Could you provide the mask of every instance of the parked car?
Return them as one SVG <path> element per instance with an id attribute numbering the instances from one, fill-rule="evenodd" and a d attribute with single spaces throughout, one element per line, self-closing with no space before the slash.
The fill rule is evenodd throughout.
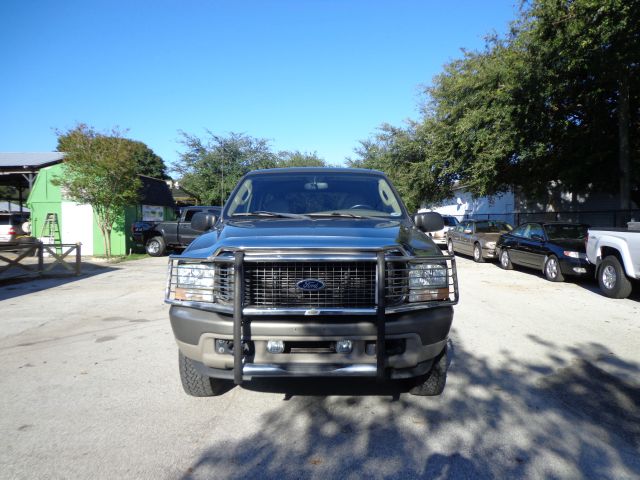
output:
<path id="1" fill-rule="evenodd" d="M 640 280 L 640 222 L 629 222 L 629 229 L 609 228 L 590 228 L 588 232 L 588 239 L 586 249 L 588 259 L 595 267 L 596 276 L 601 291 L 607 296 L 613 298 L 626 298 L 631 294 L 632 288 L 631 279 Z"/>
<path id="2" fill-rule="evenodd" d="M 473 256 L 474 261 L 481 263 L 488 259 L 493 259 L 497 258 L 496 251 L 496 243 L 501 234 L 510 232 L 513 228 L 511 225 L 505 222 L 493 220 L 464 220 L 455 228 L 448 231 L 446 240 L 449 253 L 461 253 Z"/>
<path id="3" fill-rule="evenodd" d="M 435 243 L 440 246 L 447 246 L 447 241 L 446 236 L 447 232 L 456 227 L 459 223 L 457 218 L 453 216 L 449 215 L 441 215 L 445 226 L 441 229 L 433 232 L 426 232 L 420 222 L 416 223 L 417 227 L 431 237 L 434 242 Z"/>
<path id="4" fill-rule="evenodd" d="M 383 173 L 364 169 L 330 168 L 296 168 L 256 170 L 244 175 L 232 193 L 220 217 L 198 212 L 192 220 L 192 227 L 203 232 L 181 255 L 171 256 L 166 295 L 171 325 L 179 347 L 179 366 L 183 389 L 192 396 L 209 396 L 224 393 L 232 379 L 237 384 L 255 377 L 376 377 L 380 380 L 414 379 L 413 395 L 439 395 L 445 387 L 447 364 L 447 341 L 458 296 L 455 261 L 443 252 L 411 220 L 397 192 Z M 418 221 L 429 231 L 442 229 L 442 220 L 438 212 L 419 213 Z"/>
<path id="5" fill-rule="evenodd" d="M 180 210 L 178 220 L 174 221 L 157 222 L 139 221 L 132 224 L 131 229 L 134 241 L 139 245 L 144 247 L 147 253 L 151 256 L 161 256 L 165 254 L 168 249 L 181 249 L 185 248 L 198 236 L 203 232 L 191 228 L 191 220 L 195 213 L 206 212 L 218 216 L 221 214 L 222 207 L 212 206 L 194 206 L 192 207 L 185 207 Z"/>
<path id="6" fill-rule="evenodd" d="M 19 239 L 28 237 L 29 232 L 25 231 L 23 228 L 23 224 L 28 221 L 29 213 L 0 212 L 0 243 L 5 243 L 10 244 L 17 243 L 21 240 Z"/>
<path id="7" fill-rule="evenodd" d="M 540 269 L 547 280 L 557 282 L 564 281 L 564 276 L 587 276 L 593 273 L 593 266 L 588 262 L 585 250 L 585 239 L 587 235 L 588 225 L 556 222 L 550 223 L 538 223 L 532 222 L 523 224 L 508 233 L 502 235 L 497 242 L 497 250 L 499 258 L 499 265 L 506 270 L 512 269 L 514 264 L 531 268 Z"/>

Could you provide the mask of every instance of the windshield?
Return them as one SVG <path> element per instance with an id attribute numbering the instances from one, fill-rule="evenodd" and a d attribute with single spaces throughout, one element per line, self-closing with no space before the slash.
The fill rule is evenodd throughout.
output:
<path id="1" fill-rule="evenodd" d="M 476 222 L 476 233 L 504 233 L 512 231 L 512 227 L 509 223 L 494 221 L 482 221 L 480 222 Z"/>
<path id="2" fill-rule="evenodd" d="M 561 239 L 576 239 L 581 240 L 586 237 L 588 229 L 588 225 L 562 224 L 556 225 L 544 225 L 548 240 Z"/>
<path id="3" fill-rule="evenodd" d="M 459 222 L 458 221 L 455 217 L 447 216 L 443 216 L 444 225 L 447 226 L 453 227 L 457 226 Z"/>
<path id="4" fill-rule="evenodd" d="M 403 215 L 399 200 L 387 180 L 379 176 L 362 173 L 345 172 L 317 173 L 284 172 L 250 176 L 245 179 L 229 200 L 226 215 L 231 217 L 252 215 L 271 216 L 275 214 L 285 217 L 297 218 L 301 215 L 317 216 L 374 217 L 392 217 L 397 218 Z"/>

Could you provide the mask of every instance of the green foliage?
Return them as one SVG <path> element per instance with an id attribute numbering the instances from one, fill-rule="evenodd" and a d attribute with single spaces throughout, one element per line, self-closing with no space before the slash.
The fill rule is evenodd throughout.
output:
<path id="1" fill-rule="evenodd" d="M 302 166 L 325 166 L 325 162 L 315 154 L 303 153 L 298 151 L 273 153 L 268 141 L 237 133 L 231 133 L 227 136 L 218 135 L 208 131 L 205 139 L 181 131 L 182 143 L 187 150 L 181 154 L 175 169 L 179 174 L 181 185 L 187 190 L 195 195 L 202 204 L 222 205 L 241 177 L 251 170 L 268 168 Z"/>
<path id="2" fill-rule="evenodd" d="M 136 171 L 138 174 L 166 180 L 169 178 L 166 172 L 166 166 L 162 158 L 159 156 L 143 142 L 125 139 L 125 140 L 129 145 L 131 160 L 136 164 Z"/>
<path id="3" fill-rule="evenodd" d="M 280 168 L 293 167 L 322 167 L 327 166 L 325 161 L 319 157 L 318 157 L 316 152 L 310 153 L 295 151 L 290 152 L 286 151 L 278 152 L 278 157 L 275 164 Z"/>
<path id="4" fill-rule="evenodd" d="M 124 139 L 119 131 L 115 129 L 107 134 L 98 132 L 90 126 L 80 124 L 66 132 L 58 132 L 58 150 L 66 153 L 63 164 L 64 174 L 54 182 L 63 188 L 64 196 L 79 203 L 92 205 L 97 222 L 103 236 L 106 255 L 111 256 L 110 236 L 115 223 L 120 219 L 126 206 L 136 203 L 141 185 L 137 172 L 137 165 L 132 159 L 131 142 Z"/>
<path id="5" fill-rule="evenodd" d="M 515 188 L 534 196 L 545 194 L 552 184 L 571 192 L 615 191 L 618 180 L 626 175 L 635 186 L 640 183 L 640 13 L 640 0 L 535 0 L 525 4 L 506 39 L 488 38 L 483 52 L 463 52 L 462 58 L 449 62 L 427 90 L 422 119 L 404 129 L 384 125 L 374 137 L 363 142 L 351 164 L 380 169 L 389 174 L 409 205 L 436 201 L 446 195 L 454 184 L 459 183 L 476 196 L 489 195 Z"/>

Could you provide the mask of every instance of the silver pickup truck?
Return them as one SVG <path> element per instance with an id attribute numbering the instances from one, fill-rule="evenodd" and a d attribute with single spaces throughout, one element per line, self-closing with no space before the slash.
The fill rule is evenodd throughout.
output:
<path id="1" fill-rule="evenodd" d="M 595 265 L 596 276 L 601 290 L 606 296 L 619 299 L 628 297 L 632 290 L 632 280 L 640 280 L 640 222 L 629 222 L 629 229 L 613 228 L 589 228 L 586 251 L 589 262 Z"/>
<path id="2" fill-rule="evenodd" d="M 380 380 L 413 379 L 413 395 L 440 395 L 445 385 L 447 366 L 447 341 L 458 296 L 455 258 L 445 254 L 413 223 L 393 186 L 381 172 L 356 169 L 299 168 L 253 171 L 242 178 L 220 215 L 196 213 L 190 225 L 198 231 L 209 231 L 195 239 L 182 254 L 170 257 L 166 299 L 170 305 L 170 320 L 179 348 L 179 365 L 183 387 L 190 396 L 209 396 L 222 393 L 232 385 L 257 377 L 376 377 Z M 418 213 L 418 223 L 428 232 L 444 227 L 439 213 Z"/>

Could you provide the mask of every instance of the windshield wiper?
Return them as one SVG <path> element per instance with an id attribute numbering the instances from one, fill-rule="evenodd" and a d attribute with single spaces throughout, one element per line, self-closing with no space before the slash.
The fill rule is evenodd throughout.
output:
<path id="1" fill-rule="evenodd" d="M 300 214 L 286 213 L 282 212 L 260 211 L 256 211 L 254 212 L 243 212 L 235 213 L 231 215 L 232 217 L 243 216 L 258 216 L 267 217 L 282 218 L 305 219 L 309 219 L 309 217 L 305 215 Z"/>
<path id="2" fill-rule="evenodd" d="M 307 215 L 310 217 L 342 217 L 346 218 L 367 219 L 374 219 L 378 220 L 383 217 L 371 216 L 359 215 L 351 213 L 345 212 L 339 212 L 333 211 L 335 212 L 323 213 L 311 213 Z"/>

